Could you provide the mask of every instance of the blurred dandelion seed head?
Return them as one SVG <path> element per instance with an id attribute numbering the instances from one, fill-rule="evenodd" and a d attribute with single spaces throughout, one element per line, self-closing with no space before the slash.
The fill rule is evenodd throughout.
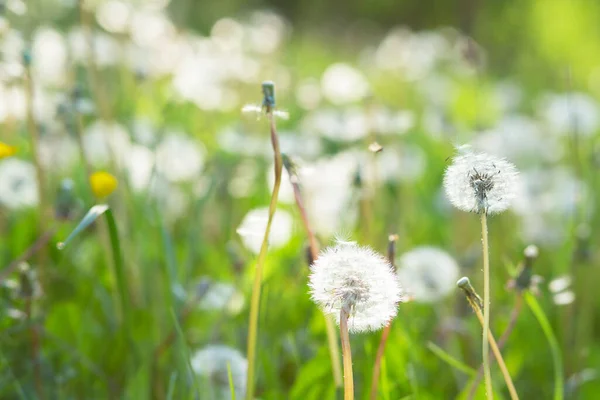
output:
<path id="1" fill-rule="evenodd" d="M 0 204 L 10 209 L 15 209 L 23 207 L 32 207 L 37 206 L 39 201 L 37 187 L 35 168 L 31 163 L 15 158 L 4 159 L 0 164 Z"/>
<path id="2" fill-rule="evenodd" d="M 228 369 L 231 370 L 232 383 L 236 397 L 244 398 L 246 390 L 246 378 L 248 366 L 247 360 L 238 350 L 222 345 L 208 345 L 193 354 L 190 361 L 193 371 L 199 376 L 203 377 L 208 380 L 209 388 L 206 388 L 206 394 L 210 394 L 211 398 L 222 399 L 231 399 L 231 394 Z"/>
<path id="3" fill-rule="evenodd" d="M 452 164 L 447 168 L 444 177 L 444 186 L 447 196 L 452 204 L 458 209 L 469 212 L 494 214 L 504 211 L 509 207 L 516 196 L 518 184 L 518 173 L 514 165 L 503 159 L 494 157 L 484 153 L 475 153 L 468 150 L 462 150 L 453 160 Z"/>
<path id="4" fill-rule="evenodd" d="M 268 207 L 251 210 L 247 213 L 243 219 L 236 232 L 239 234 L 244 246 L 254 253 L 258 254 L 262 245 L 267 224 L 269 212 Z M 271 248 L 280 248 L 287 244 L 291 238 L 292 234 L 293 220 L 290 214 L 283 210 L 277 210 L 273 218 L 268 242 Z"/>
<path id="5" fill-rule="evenodd" d="M 345 241 L 323 250 L 311 266 L 311 273 L 309 277 L 309 286 L 312 299 L 325 313 L 334 315 L 339 325 L 340 311 L 344 308 L 350 310 L 350 316 L 348 322 L 350 332 L 359 332 L 377 330 L 388 324 L 397 312 L 397 305 L 402 299 L 402 290 L 390 264 L 386 259 L 369 248 L 360 246 L 353 242 Z"/>
<path id="6" fill-rule="evenodd" d="M 415 301 L 428 302 L 435 302 L 440 300 L 452 292 L 455 288 L 456 282 L 459 276 L 459 267 L 455 259 L 446 252 L 436 247 L 422 246 L 413 249 L 403 254 L 396 262 L 398 276 L 406 291 Z"/>
<path id="7" fill-rule="evenodd" d="M 226 312 L 232 315 L 238 314 L 242 309 L 244 305 L 244 295 L 238 291 L 235 286 L 227 282 L 211 282 L 202 297 L 199 303 L 199 308 L 202 310 L 208 310 Z M 197 288 L 198 284 L 193 287 Z"/>
<path id="8" fill-rule="evenodd" d="M 204 164 L 204 160 L 206 151 L 204 147 L 200 142 L 193 140 L 183 133 L 177 132 L 170 132 L 158 145 L 156 149 L 156 167 L 157 171 L 170 181 L 177 182 L 190 181 L 199 176 Z"/>

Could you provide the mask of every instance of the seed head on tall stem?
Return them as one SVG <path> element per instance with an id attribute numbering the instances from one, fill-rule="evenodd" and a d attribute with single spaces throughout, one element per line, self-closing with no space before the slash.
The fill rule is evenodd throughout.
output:
<path id="1" fill-rule="evenodd" d="M 349 338 L 349 333 L 377 330 L 389 324 L 397 311 L 397 305 L 402 299 L 402 292 L 393 268 L 387 260 L 367 247 L 362 247 L 353 242 L 338 241 L 336 245 L 322 251 L 311 267 L 309 286 L 312 299 L 325 313 L 334 315 L 340 327 L 344 372 L 344 400 L 353 400 L 353 390 L 352 362 Z"/>
<path id="2" fill-rule="evenodd" d="M 489 248 L 487 215 L 503 212 L 507 209 L 516 195 L 518 173 L 514 165 L 507 161 L 484 153 L 473 153 L 468 146 L 463 146 L 458 149 L 459 153 L 447 169 L 444 176 L 444 187 L 448 198 L 455 207 L 464 211 L 480 214 L 482 237 L 484 284 L 484 293 L 482 347 L 482 353 L 484 374 L 488 399 L 493 398 L 493 393 L 489 357 L 489 347 L 488 334 L 490 323 L 490 293 Z"/>

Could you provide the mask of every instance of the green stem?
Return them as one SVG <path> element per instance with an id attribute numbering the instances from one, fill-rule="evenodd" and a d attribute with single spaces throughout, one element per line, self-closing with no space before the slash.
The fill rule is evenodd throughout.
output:
<path id="1" fill-rule="evenodd" d="M 348 321 L 349 313 L 343 306 L 340 315 L 340 334 L 342 347 L 344 379 L 344 400 L 354 400 L 353 370 L 352 367 L 352 359 L 349 335 L 348 326 Z"/>
<path id="2" fill-rule="evenodd" d="M 519 398 L 509 373 L 502 356 L 499 348 L 493 336 L 492 332 L 488 329 L 487 336 L 493 353 L 496 357 L 497 361 L 505 380 L 508 389 L 510 394 L 511 400 L 519 400 Z M 479 320 L 483 327 L 483 316 L 480 309 L 476 308 L 476 303 L 471 303 Z"/>
<path id="3" fill-rule="evenodd" d="M 551 350 L 555 379 L 553 400 L 563 400 L 564 396 L 563 367 L 562 357 L 559 345 L 548 320 L 542 309 L 534 296 L 529 293 L 525 293 L 525 298 L 529 307 L 538 321 L 545 335 Z"/>
<path id="4" fill-rule="evenodd" d="M 270 121 L 271 140 L 274 153 L 274 165 L 275 180 L 270 203 L 267 224 L 257 262 L 253 286 L 251 301 L 249 327 L 247 346 L 247 356 L 248 364 L 247 383 L 246 400 L 252 400 L 254 396 L 256 365 L 256 348 L 258 325 L 258 321 L 263 270 L 267 252 L 269 235 L 272 222 L 276 209 L 281 179 L 282 169 L 283 163 L 275 124 L 275 120 L 272 112 L 268 112 L 268 117 Z"/>
<path id="5" fill-rule="evenodd" d="M 486 394 L 488 399 L 493 399 L 493 392 L 489 356 L 489 346 L 488 335 L 490 323 L 490 294 L 489 249 L 488 238 L 487 217 L 487 213 L 481 213 L 481 222 L 482 236 L 484 279 L 484 300 L 483 315 L 484 319 L 482 336 L 483 336 L 482 344 L 483 366 L 486 389 Z"/>
<path id="6" fill-rule="evenodd" d="M 516 325 L 517 320 L 522 308 L 523 298 L 523 293 L 517 293 L 516 298 L 515 304 L 509 318 L 509 322 L 505 330 L 502 335 L 498 341 L 498 347 L 501 352 Z M 483 377 L 483 367 L 481 367 L 477 370 L 477 374 L 472 384 L 468 395 L 467 400 L 471 400 L 475 398 L 476 392 Z"/>

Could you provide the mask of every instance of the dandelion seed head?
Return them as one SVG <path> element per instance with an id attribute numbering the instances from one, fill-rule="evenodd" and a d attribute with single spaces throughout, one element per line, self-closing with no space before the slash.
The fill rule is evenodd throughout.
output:
<path id="1" fill-rule="evenodd" d="M 215 311 L 224 312 L 233 315 L 238 314 L 242 309 L 244 305 L 244 296 L 237 290 L 235 286 L 227 282 L 212 282 L 208 287 L 200 300 L 198 305 L 201 310 L 210 311 Z"/>
<path id="2" fill-rule="evenodd" d="M 228 372 L 228 365 L 231 372 L 232 382 L 236 397 L 241 398 L 245 397 L 246 387 L 246 379 L 248 363 L 244 356 L 238 350 L 222 345 L 210 345 L 201 349 L 194 354 L 191 359 L 191 365 L 194 372 L 198 375 L 208 380 L 209 386 L 208 390 L 213 392 L 208 394 L 210 398 L 223 399 L 230 399 L 231 395 Z"/>
<path id="3" fill-rule="evenodd" d="M 312 299 L 327 314 L 334 315 L 339 325 L 340 312 L 344 307 L 350 311 L 350 316 L 348 322 L 349 332 L 373 331 L 384 327 L 396 315 L 398 303 L 403 300 L 401 288 L 390 264 L 386 259 L 369 248 L 360 246 L 353 242 L 343 241 L 323 251 L 311 266 L 311 273 L 309 279 L 309 286 Z"/>
<path id="4" fill-rule="evenodd" d="M 31 207 L 36 206 L 39 202 L 35 169 L 31 163 L 15 158 L 3 159 L 0 165 L 0 207 L 5 207 L 9 209 L 15 209 L 23 207 Z"/>
<path id="5" fill-rule="evenodd" d="M 257 255 L 260 251 L 268 221 L 269 209 L 265 207 L 251 210 L 246 214 L 236 231 L 240 237 L 245 247 Z M 270 231 L 268 244 L 270 248 L 280 248 L 286 245 L 292 237 L 293 225 L 293 219 L 291 215 L 284 210 L 277 210 L 274 215 Z"/>
<path id="6" fill-rule="evenodd" d="M 555 294 L 566 290 L 570 287 L 572 283 L 572 279 L 571 276 L 567 275 L 562 275 L 550 281 L 548 286 L 549 286 L 550 291 Z"/>
<path id="7" fill-rule="evenodd" d="M 459 209 L 469 212 L 494 214 L 504 211 L 509 207 L 516 196 L 518 184 L 518 172 L 513 164 L 503 159 L 494 157 L 484 153 L 473 153 L 466 148 L 460 147 L 459 155 L 454 158 L 452 164 L 447 168 L 444 178 L 444 186 L 447 196 L 452 204 Z"/>
<path id="8" fill-rule="evenodd" d="M 575 300 L 575 293 L 569 290 L 569 291 L 562 292 L 558 293 L 553 296 L 553 300 L 556 305 L 567 305 L 573 303 Z"/>
<path id="9" fill-rule="evenodd" d="M 413 249 L 405 253 L 398 259 L 397 263 L 399 280 L 403 283 L 407 292 L 415 301 L 428 302 L 434 302 L 439 300 L 446 296 L 455 289 L 456 282 L 459 276 L 459 266 L 452 256 L 440 249 L 428 246 L 422 246 Z"/>

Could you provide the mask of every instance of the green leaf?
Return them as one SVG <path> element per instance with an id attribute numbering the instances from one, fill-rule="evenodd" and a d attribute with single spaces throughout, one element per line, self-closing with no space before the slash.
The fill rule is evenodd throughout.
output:
<path id="1" fill-rule="evenodd" d="M 109 210 L 109 206 L 105 204 L 102 204 L 91 207 L 90 209 L 76 227 L 71 233 L 64 241 L 57 244 L 57 248 L 62 251 L 66 246 L 69 243 L 80 233 L 84 230 L 90 225 L 97 220 L 99 216 L 100 216 L 108 210 Z"/>

